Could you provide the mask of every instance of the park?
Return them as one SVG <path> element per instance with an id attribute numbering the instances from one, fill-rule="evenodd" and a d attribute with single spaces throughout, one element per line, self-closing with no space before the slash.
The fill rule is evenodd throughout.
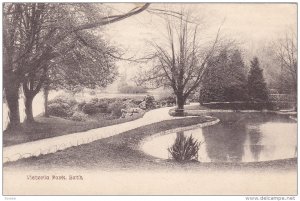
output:
<path id="1" fill-rule="evenodd" d="M 181 4 L 131 3 L 122 4 L 104 3 L 5 3 L 3 7 L 3 168 L 4 194 L 9 195 L 297 195 L 297 189 L 297 21 L 297 13 L 295 4 L 194 4 Z M 261 16 L 267 10 L 271 17 L 266 19 Z M 46 182 L 56 177 L 52 183 Z"/>

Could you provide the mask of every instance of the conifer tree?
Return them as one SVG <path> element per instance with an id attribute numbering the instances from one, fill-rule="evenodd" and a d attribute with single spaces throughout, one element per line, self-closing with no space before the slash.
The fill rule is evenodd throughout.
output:
<path id="1" fill-rule="evenodd" d="M 251 62 L 251 67 L 248 76 L 248 81 L 247 85 L 248 90 L 248 94 L 251 101 L 267 101 L 268 99 L 268 94 L 267 87 L 263 74 L 263 69 L 260 68 L 259 59 L 256 57 L 255 56 Z"/>

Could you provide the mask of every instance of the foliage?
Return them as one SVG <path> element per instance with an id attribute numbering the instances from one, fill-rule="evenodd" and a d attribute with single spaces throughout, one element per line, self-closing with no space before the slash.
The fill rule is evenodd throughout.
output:
<path id="1" fill-rule="evenodd" d="M 251 65 L 250 70 L 248 76 L 248 80 L 247 85 L 248 93 L 250 100 L 255 101 L 268 101 L 268 94 L 267 87 L 263 74 L 263 69 L 260 68 L 259 62 L 257 57 L 256 57 L 251 61 Z"/>
<path id="2" fill-rule="evenodd" d="M 143 100 L 141 99 L 132 99 L 130 102 L 135 105 L 138 106 L 139 104 L 143 102 Z"/>
<path id="3" fill-rule="evenodd" d="M 101 51 L 105 51 L 111 54 L 116 54 L 117 52 L 116 48 L 111 46 L 104 41 L 100 38 L 88 33 L 82 32 L 80 36 L 81 40 L 77 41 L 75 40 L 65 44 L 62 51 L 64 51 L 65 47 L 72 45 L 71 49 L 61 57 L 57 57 L 53 66 L 49 71 L 50 79 L 52 88 L 59 88 L 66 89 L 72 91 L 76 91 L 80 87 L 85 87 L 93 89 L 96 87 L 104 87 L 113 82 L 117 76 L 117 72 L 116 67 L 114 63 L 115 59 L 102 52 L 100 52 L 96 49 L 101 49 Z M 86 40 L 90 42 L 82 42 Z"/>
<path id="4" fill-rule="evenodd" d="M 174 96 L 170 96 L 166 97 L 163 97 L 163 98 L 159 100 L 159 103 L 163 106 L 174 106 L 176 103 L 176 97 Z"/>
<path id="5" fill-rule="evenodd" d="M 60 95 L 49 101 L 48 110 L 49 115 L 53 116 L 64 117 L 68 117 L 72 116 L 74 112 L 73 109 L 77 104 L 77 102 L 74 97 L 66 95 Z"/>
<path id="6" fill-rule="evenodd" d="M 68 104 L 60 102 L 56 102 L 58 103 L 53 103 L 49 104 L 48 109 L 49 115 L 54 116 L 66 118 L 72 116 L 72 112 L 73 113 L 71 109 Z"/>
<path id="7" fill-rule="evenodd" d="M 203 80 L 202 85 L 200 89 L 200 103 L 206 102 L 243 101 L 247 100 L 247 91 L 245 90 L 247 81 L 246 74 L 246 70 L 241 54 L 239 50 L 231 50 L 227 48 L 222 50 L 220 54 L 210 60 L 209 65 L 205 73 L 205 77 Z"/>
<path id="8" fill-rule="evenodd" d="M 99 111 L 99 109 L 95 103 L 87 103 L 82 107 L 82 111 L 86 114 L 90 115 L 97 114 Z"/>
<path id="9" fill-rule="evenodd" d="M 47 89 L 51 81 L 58 80 L 58 82 L 66 80 L 66 86 L 71 86 L 83 84 L 88 87 L 92 87 L 100 82 L 100 86 L 106 86 L 114 77 L 114 65 L 113 60 L 120 57 L 115 54 L 115 50 L 93 33 L 92 29 L 119 21 L 142 12 L 149 7 L 149 2 L 132 10 L 123 14 L 110 16 L 96 4 L 85 4 L 33 3 L 5 3 L 3 6 L 3 44 L 4 88 L 10 113 L 10 122 L 15 126 L 20 123 L 20 118 L 18 108 L 19 88 L 22 84 L 26 101 L 26 116 L 33 120 L 32 111 L 32 100 L 44 84 Z M 69 67 L 75 64 L 74 69 Z M 91 79 L 86 79 L 89 75 Z M 70 79 L 64 79 L 66 77 Z"/>
<path id="10" fill-rule="evenodd" d="M 171 154 L 172 158 L 179 162 L 184 162 L 192 160 L 198 160 L 198 154 L 199 146 L 202 144 L 198 142 L 198 141 L 194 139 L 192 135 L 188 137 L 185 136 L 183 132 L 178 132 L 174 143 L 169 149 L 168 147 L 168 152 Z"/>
<path id="11" fill-rule="evenodd" d="M 141 93 L 145 93 L 148 91 L 143 87 L 139 86 L 135 86 L 125 85 L 126 86 L 119 87 L 118 90 L 120 93 L 131 94 Z"/>
<path id="12" fill-rule="evenodd" d="M 75 111 L 77 112 L 74 112 L 72 116 L 70 118 L 71 120 L 76 121 L 85 121 L 87 119 L 87 115 L 81 112 Z"/>
<path id="13" fill-rule="evenodd" d="M 144 98 L 145 104 L 146 109 L 154 109 L 156 107 L 155 104 L 155 100 L 154 96 L 150 95 L 148 95 Z"/>
<path id="14" fill-rule="evenodd" d="M 125 104 L 119 101 L 115 101 L 117 102 L 110 103 L 108 107 L 107 111 L 111 113 L 111 115 L 118 118 L 121 117 L 122 113 L 122 109 L 124 109 L 127 107 L 124 105 Z"/>
<path id="15" fill-rule="evenodd" d="M 104 99 L 93 98 L 90 102 L 87 103 L 83 102 L 79 104 L 78 103 L 78 108 L 84 112 L 86 114 L 92 115 L 98 113 L 105 113 L 107 112 L 108 104 L 108 100 Z"/>
<path id="16" fill-rule="evenodd" d="M 81 110 L 82 111 L 83 106 L 87 103 L 84 101 L 80 102 L 79 102 L 77 106 L 78 110 Z"/>

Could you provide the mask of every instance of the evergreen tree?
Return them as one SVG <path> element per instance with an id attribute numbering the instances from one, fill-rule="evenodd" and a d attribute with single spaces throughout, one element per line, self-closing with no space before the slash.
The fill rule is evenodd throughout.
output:
<path id="1" fill-rule="evenodd" d="M 255 101 L 268 101 L 268 93 L 266 84 L 265 80 L 263 76 L 263 69 L 260 68 L 259 61 L 257 57 L 253 57 L 255 58 L 251 61 L 251 67 L 248 76 L 248 84 L 247 89 L 248 87 L 248 93 L 250 100 Z"/>
<path id="2" fill-rule="evenodd" d="M 245 101 L 247 98 L 247 92 L 246 88 L 247 82 L 245 66 L 239 49 L 232 52 L 226 49 L 225 49 L 220 52 L 220 54 L 214 58 L 209 62 L 209 66 L 206 72 L 204 81 L 200 90 L 200 102 L 224 102 L 241 101 Z"/>
<path id="3" fill-rule="evenodd" d="M 235 50 L 231 56 L 229 62 L 227 70 L 226 68 L 225 86 L 225 90 L 224 94 L 225 100 L 230 102 L 235 101 L 243 101 L 247 100 L 247 91 L 245 90 L 247 86 L 247 81 L 246 70 L 241 54 L 239 50 Z"/>

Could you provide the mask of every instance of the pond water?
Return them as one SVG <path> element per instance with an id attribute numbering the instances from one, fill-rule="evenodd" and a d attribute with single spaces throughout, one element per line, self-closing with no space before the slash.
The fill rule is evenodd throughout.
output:
<path id="1" fill-rule="evenodd" d="M 297 157 L 297 123 L 285 116 L 281 115 L 266 113 L 211 113 L 206 115 L 215 116 L 221 120 L 218 124 L 204 128 L 197 129 L 181 132 L 182 133 L 187 136 L 191 135 L 200 142 L 203 142 L 200 147 L 198 154 L 198 160 L 201 162 L 245 162 L 264 161 Z M 157 134 L 152 137 L 147 139 L 142 145 L 142 150 L 146 153 L 155 157 L 165 159 L 171 158 L 167 150 L 175 142 L 176 136 L 180 134 L 179 132 L 165 135 L 161 135 Z"/>

